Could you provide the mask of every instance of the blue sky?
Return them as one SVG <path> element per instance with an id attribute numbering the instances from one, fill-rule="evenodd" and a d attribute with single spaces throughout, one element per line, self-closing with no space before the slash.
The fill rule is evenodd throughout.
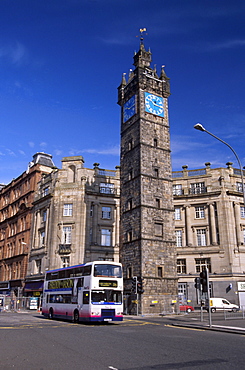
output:
<path id="1" fill-rule="evenodd" d="M 85 160 L 85 166 L 91 168 L 94 162 L 99 162 L 101 168 L 113 169 L 119 164 L 120 126 L 120 109 L 117 103 L 117 88 L 121 81 L 122 74 L 132 68 L 134 52 L 139 50 L 139 29 L 146 26 L 145 47 L 151 49 L 153 62 L 159 72 L 163 64 L 171 84 L 171 95 L 169 99 L 172 158 L 173 170 L 181 170 L 182 165 L 187 165 L 191 168 L 202 168 L 205 162 L 212 162 L 212 167 L 225 166 L 226 161 L 232 161 L 237 168 L 234 156 L 228 148 L 208 135 L 192 128 L 199 121 L 210 131 L 229 143 L 234 148 L 244 166 L 245 108 L 244 100 L 245 78 L 245 0 L 150 0 L 53 0 L 0 0 L 0 27 L 1 31 L 0 46 L 0 115 L 1 129 L 0 152 L 0 183 L 7 183 L 24 172 L 34 153 L 40 151 L 52 154 L 56 167 L 61 167 L 61 160 L 63 156 L 82 155 Z"/>

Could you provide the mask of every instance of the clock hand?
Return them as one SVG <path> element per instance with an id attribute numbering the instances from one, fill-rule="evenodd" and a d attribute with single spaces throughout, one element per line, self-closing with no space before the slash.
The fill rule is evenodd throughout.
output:
<path id="1" fill-rule="evenodd" d="M 130 109 L 136 105 L 133 104 L 132 106 L 128 107 L 126 107 L 126 109 Z"/>
<path id="2" fill-rule="evenodd" d="M 162 105 L 159 105 L 157 104 L 153 101 L 152 100 L 153 105 L 158 106 L 156 107 L 162 108 Z"/>

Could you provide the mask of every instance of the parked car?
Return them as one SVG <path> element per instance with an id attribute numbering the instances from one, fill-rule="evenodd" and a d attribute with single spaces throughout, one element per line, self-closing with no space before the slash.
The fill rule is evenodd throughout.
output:
<path id="1" fill-rule="evenodd" d="M 180 304 L 179 309 L 180 307 L 180 312 L 185 312 L 189 313 L 193 311 L 194 311 L 194 307 L 190 305 L 182 304 Z"/>
<path id="2" fill-rule="evenodd" d="M 239 311 L 239 306 L 230 302 L 226 299 L 222 298 L 210 298 L 210 306 L 211 312 L 215 312 L 218 310 L 224 310 L 236 312 Z M 208 307 L 204 307 L 205 308 L 208 312 Z"/>

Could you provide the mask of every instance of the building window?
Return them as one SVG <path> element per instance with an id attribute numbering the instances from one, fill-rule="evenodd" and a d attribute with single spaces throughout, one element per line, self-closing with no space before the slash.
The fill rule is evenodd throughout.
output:
<path id="1" fill-rule="evenodd" d="M 111 207 L 102 206 L 102 219 L 111 219 Z"/>
<path id="2" fill-rule="evenodd" d="M 180 184 L 174 184 L 173 187 L 173 195 L 181 195 L 183 194 L 182 189 L 182 185 Z"/>
<path id="3" fill-rule="evenodd" d="M 64 204 L 63 209 L 63 216 L 72 216 L 73 210 L 73 204 L 71 203 L 67 203 L 69 204 Z"/>
<path id="4" fill-rule="evenodd" d="M 132 210 L 133 206 L 133 202 L 132 199 L 129 199 L 127 205 L 127 210 Z"/>
<path id="5" fill-rule="evenodd" d="M 176 246 L 178 247 L 182 247 L 182 230 L 175 230 L 176 242 Z"/>
<path id="6" fill-rule="evenodd" d="M 155 236 L 159 236 L 162 237 L 163 235 L 163 224 L 161 223 L 155 223 L 154 226 L 154 232 Z"/>
<path id="7" fill-rule="evenodd" d="M 90 217 L 93 217 L 93 214 L 94 206 L 95 205 L 91 204 L 90 211 Z"/>
<path id="8" fill-rule="evenodd" d="M 128 179 L 131 180 L 132 180 L 133 176 L 133 170 L 130 170 L 128 175 Z"/>
<path id="9" fill-rule="evenodd" d="M 186 259 L 177 259 L 177 273 L 182 274 L 186 274 L 187 269 L 186 268 Z"/>
<path id="10" fill-rule="evenodd" d="M 109 194 L 114 194 L 115 190 L 114 188 L 114 184 L 108 183 L 100 183 L 100 193 Z"/>
<path id="11" fill-rule="evenodd" d="M 132 230 L 131 230 L 127 232 L 127 242 L 131 242 L 133 239 L 133 235 Z"/>
<path id="12" fill-rule="evenodd" d="M 131 139 L 128 144 L 128 149 L 129 151 L 132 150 L 133 146 L 133 140 Z"/>
<path id="13" fill-rule="evenodd" d="M 242 186 L 242 182 L 238 182 L 237 181 L 236 186 L 238 192 L 242 192 L 243 191 Z"/>
<path id="14" fill-rule="evenodd" d="M 200 246 L 205 246 L 207 245 L 206 240 L 206 229 L 197 229 L 197 245 Z"/>
<path id="15" fill-rule="evenodd" d="M 155 138 L 154 137 L 153 144 L 154 142 L 154 147 L 157 147 L 158 145 L 158 140 Z"/>
<path id="16" fill-rule="evenodd" d="M 111 246 L 111 230 L 107 229 L 101 229 L 101 245 L 104 246 Z"/>
<path id="17" fill-rule="evenodd" d="M 211 272 L 211 259 L 209 258 L 197 258 L 196 260 L 195 258 L 196 269 L 196 273 L 199 273 L 205 270 L 206 266 L 208 269 L 210 274 Z"/>
<path id="18" fill-rule="evenodd" d="M 181 220 L 181 210 L 178 206 L 176 209 L 175 207 L 174 219 L 177 220 Z"/>
<path id="19" fill-rule="evenodd" d="M 49 194 L 49 187 L 47 187 L 43 189 L 43 196 L 45 196 Z"/>
<path id="20" fill-rule="evenodd" d="M 37 274 L 41 274 L 41 259 L 37 259 L 36 261 L 35 259 L 36 268 L 36 272 Z"/>
<path id="21" fill-rule="evenodd" d="M 127 268 L 127 278 L 132 278 L 133 274 L 132 276 L 132 268 L 133 267 L 129 266 Z"/>
<path id="22" fill-rule="evenodd" d="M 157 276 L 160 278 L 164 277 L 163 276 L 163 269 L 160 265 L 158 268 L 157 266 Z"/>
<path id="23" fill-rule="evenodd" d="M 155 199 L 156 208 L 159 209 L 160 209 L 160 199 L 158 198 Z"/>
<path id="24" fill-rule="evenodd" d="M 71 244 L 71 235 L 72 227 L 70 226 L 64 226 L 62 230 L 62 244 Z"/>
<path id="25" fill-rule="evenodd" d="M 154 177 L 158 178 L 159 176 L 159 170 L 160 169 L 156 168 L 154 170 Z"/>
<path id="26" fill-rule="evenodd" d="M 44 230 L 40 230 L 39 234 L 40 240 L 39 238 L 40 242 L 39 246 L 40 248 L 43 247 L 45 244 L 45 231 Z"/>
<path id="27" fill-rule="evenodd" d="M 201 182 L 197 183 L 192 183 L 190 189 L 190 194 L 201 194 L 206 192 L 205 184 L 204 182 Z"/>
<path id="28" fill-rule="evenodd" d="M 240 210 L 241 218 L 245 218 L 245 207 L 244 206 L 240 206 Z"/>
<path id="29" fill-rule="evenodd" d="M 45 222 L 46 222 L 47 218 L 47 210 L 44 210 L 42 214 L 42 221 Z"/>
<path id="30" fill-rule="evenodd" d="M 195 207 L 195 215 L 196 219 L 201 219 L 205 218 L 205 215 L 204 206 L 199 206 Z"/>
<path id="31" fill-rule="evenodd" d="M 71 266 L 70 265 L 70 257 L 68 256 L 64 256 L 66 257 L 61 257 L 61 261 L 62 265 L 61 267 L 63 268 Z"/>
<path id="32" fill-rule="evenodd" d="M 178 283 L 178 295 L 180 303 L 184 303 L 186 302 L 188 297 L 187 296 L 187 283 Z"/>

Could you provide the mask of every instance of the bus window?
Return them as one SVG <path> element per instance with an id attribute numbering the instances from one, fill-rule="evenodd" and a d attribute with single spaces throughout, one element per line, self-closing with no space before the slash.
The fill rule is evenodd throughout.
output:
<path id="1" fill-rule="evenodd" d="M 92 303 L 98 303 L 102 302 L 113 303 L 122 303 L 122 293 L 119 291 L 110 290 L 107 290 L 103 291 L 92 291 L 91 295 L 91 299 Z"/>
<path id="2" fill-rule="evenodd" d="M 84 276 L 88 276 L 91 275 L 91 265 L 87 265 L 89 266 L 84 266 L 83 276 L 84 274 Z"/>
<path id="3" fill-rule="evenodd" d="M 94 275 L 95 277 L 98 276 L 112 277 L 121 278 L 122 276 L 122 271 L 121 266 L 114 265 L 108 264 L 95 264 L 94 267 Z"/>
<path id="4" fill-rule="evenodd" d="M 83 304 L 89 304 L 89 291 L 84 291 L 83 294 Z"/>

